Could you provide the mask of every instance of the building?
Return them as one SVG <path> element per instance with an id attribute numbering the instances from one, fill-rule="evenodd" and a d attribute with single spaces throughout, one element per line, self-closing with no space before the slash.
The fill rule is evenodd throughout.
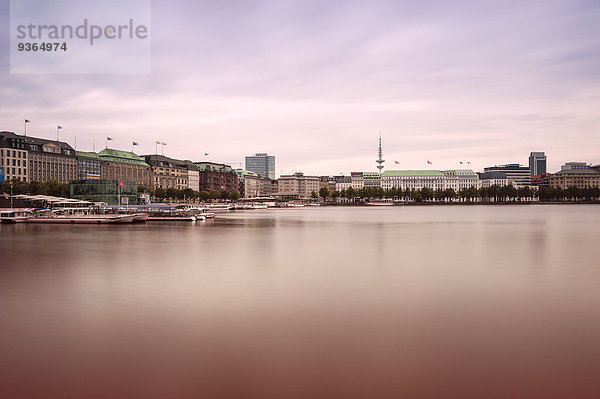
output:
<path id="1" fill-rule="evenodd" d="M 479 175 L 472 170 L 468 169 L 461 169 L 457 170 L 451 170 L 441 171 L 444 176 L 444 189 L 452 189 L 458 192 L 463 189 L 465 189 L 473 187 L 478 188 L 481 186 L 481 182 L 479 178 Z"/>
<path id="2" fill-rule="evenodd" d="M 272 180 L 268 178 L 263 178 L 259 177 L 259 196 L 264 197 L 270 196 L 274 193 L 277 193 L 277 180 Z"/>
<path id="3" fill-rule="evenodd" d="M 356 190 L 360 190 L 360 189 L 364 188 L 364 181 L 363 172 L 351 172 L 351 187 Z"/>
<path id="4" fill-rule="evenodd" d="M 147 186 L 152 187 L 152 174 L 150 166 L 146 163 L 144 159 L 132 152 L 116 150 L 107 148 L 99 152 L 98 155 L 102 161 L 101 170 L 101 178 L 105 180 L 130 181 L 136 182 L 137 185 Z"/>
<path id="5" fill-rule="evenodd" d="M 0 134 L 0 166 L 3 170 L 3 176 L 5 181 L 9 181 L 15 179 L 22 181 L 28 181 L 28 147 L 25 141 L 25 136 L 17 135 L 11 132 L 3 131 Z"/>
<path id="6" fill-rule="evenodd" d="M 196 162 L 194 163 L 199 173 L 199 190 L 204 191 L 218 190 L 221 191 L 239 191 L 238 175 L 233 170 L 230 165 L 222 164 L 211 162 Z"/>
<path id="7" fill-rule="evenodd" d="M 588 169 L 590 166 L 585 162 L 568 162 L 561 166 L 561 171 L 579 169 Z"/>
<path id="8" fill-rule="evenodd" d="M 547 172 L 547 158 L 544 152 L 531 152 L 529 158 L 529 164 L 530 176 L 541 176 Z"/>
<path id="9" fill-rule="evenodd" d="M 56 180 L 61 183 L 65 183 L 78 178 L 78 166 L 75 151 L 68 143 L 57 141 L 23 136 L 28 147 L 29 155 L 28 178 L 30 182 L 37 181 Z"/>
<path id="10" fill-rule="evenodd" d="M 381 175 L 377 172 L 363 172 L 363 187 L 366 188 L 377 188 L 381 187 Z"/>
<path id="11" fill-rule="evenodd" d="M 78 199 L 96 202 L 104 202 L 111 205 L 125 204 L 134 205 L 138 205 L 138 194 L 137 189 L 138 183 L 134 181 L 90 179 L 84 180 L 75 180 L 70 183 L 70 198 L 74 199 Z"/>
<path id="12" fill-rule="evenodd" d="M 492 178 L 490 179 L 484 179 L 480 180 L 481 187 L 484 188 L 488 188 L 495 185 L 498 186 L 504 186 L 513 185 L 513 183 L 507 179 L 505 178 L 498 178 L 496 179 Z"/>
<path id="13" fill-rule="evenodd" d="M 275 156 L 270 156 L 266 153 L 257 153 L 253 156 L 245 156 L 245 169 L 257 173 L 261 177 L 266 178 L 275 179 Z"/>
<path id="14" fill-rule="evenodd" d="M 238 175 L 239 185 L 239 191 L 242 198 L 255 198 L 261 196 L 261 179 L 258 174 L 254 172 L 241 169 L 235 169 L 235 173 Z M 264 191 L 264 181 L 262 185 Z M 269 189 L 270 187 L 270 180 L 269 182 Z"/>
<path id="15" fill-rule="evenodd" d="M 15 134 L 11 132 L 3 131 L 0 135 L 0 166 L 4 167 L 6 180 L 16 178 L 22 181 L 35 181 L 56 180 L 62 183 L 77 179 L 78 175 L 77 161 L 74 149 L 68 143 Z"/>
<path id="16" fill-rule="evenodd" d="M 585 188 L 600 187 L 600 170 L 590 167 L 584 169 L 578 168 L 562 170 L 549 176 L 549 185 L 555 187 L 566 189 L 572 186 L 582 189 Z"/>
<path id="17" fill-rule="evenodd" d="M 195 164 L 191 161 L 186 160 L 185 163 L 187 168 L 188 178 L 188 187 L 193 190 L 196 191 L 200 191 L 200 180 L 199 173 L 200 173 Z"/>
<path id="18" fill-rule="evenodd" d="M 544 173 L 540 175 L 532 175 L 531 178 L 531 185 L 534 186 L 549 186 L 549 181 L 550 173 Z"/>
<path id="19" fill-rule="evenodd" d="M 504 179 L 516 186 L 527 186 L 531 185 L 531 175 L 529 167 L 516 164 L 507 164 L 503 165 L 490 167 L 486 167 L 480 177 L 482 181 L 490 179 Z"/>
<path id="20" fill-rule="evenodd" d="M 166 188 L 184 189 L 189 188 L 188 164 L 186 161 L 174 159 L 156 154 L 152 154 L 150 155 L 144 155 L 143 157 L 146 163 L 150 166 L 152 173 L 152 188 Z"/>
<path id="21" fill-rule="evenodd" d="M 327 188 L 330 193 L 332 193 L 336 191 L 336 186 L 337 180 L 342 176 L 320 176 L 319 179 L 320 180 L 319 185 L 319 190 L 322 188 Z"/>
<path id="22" fill-rule="evenodd" d="M 341 192 L 342 190 L 346 190 L 352 186 L 352 180 L 351 176 L 336 176 L 335 179 L 335 191 Z"/>
<path id="23" fill-rule="evenodd" d="M 394 188 L 400 188 L 404 190 L 409 189 L 421 189 L 426 187 L 435 190 L 441 190 L 445 189 L 445 176 L 441 171 L 433 170 L 387 170 L 381 176 L 381 187 L 386 190 Z"/>
<path id="24" fill-rule="evenodd" d="M 76 155 L 78 167 L 78 179 L 82 180 L 87 179 L 101 179 L 101 160 L 97 153 L 93 152 L 88 152 L 76 151 Z"/>
<path id="25" fill-rule="evenodd" d="M 311 197 L 313 193 L 318 195 L 320 187 L 320 178 L 316 176 L 306 176 L 301 172 L 297 172 L 292 175 L 282 175 L 278 180 L 278 190 L 277 195 L 283 199 L 302 199 Z"/>

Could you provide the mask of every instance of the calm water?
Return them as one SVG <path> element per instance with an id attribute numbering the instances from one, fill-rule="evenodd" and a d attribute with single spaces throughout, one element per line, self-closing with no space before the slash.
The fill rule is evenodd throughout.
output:
<path id="1" fill-rule="evenodd" d="M 236 212 L 194 224 L 158 224 L 107 226 L 0 225 L 0 398 L 538 398 L 600 398 L 600 206 L 563 206 L 358 208 L 306 208 Z"/>

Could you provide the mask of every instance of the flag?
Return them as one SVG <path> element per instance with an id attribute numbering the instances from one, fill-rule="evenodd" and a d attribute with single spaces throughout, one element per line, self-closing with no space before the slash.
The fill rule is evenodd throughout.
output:
<path id="1" fill-rule="evenodd" d="M 125 187 L 126 186 L 124 182 L 120 180 L 119 181 L 119 186 L 121 187 Z"/>
<path id="2" fill-rule="evenodd" d="M 105 138 L 109 141 L 113 140 L 113 138 L 109 137 Z"/>
<path id="3" fill-rule="evenodd" d="M 132 145 L 135 146 L 140 145 L 136 142 L 132 142 Z"/>
<path id="4" fill-rule="evenodd" d="M 25 123 L 30 123 L 30 120 L 26 119 L 25 118 Z"/>
<path id="5" fill-rule="evenodd" d="M 210 154 L 206 153 L 203 155 L 207 156 Z"/>
<path id="6" fill-rule="evenodd" d="M 156 141 L 156 144 L 159 145 L 162 143 L 160 141 Z"/>
<path id="7" fill-rule="evenodd" d="M 400 164 L 400 162 L 399 161 L 395 161 L 395 164 Z"/>
<path id="8" fill-rule="evenodd" d="M 432 164 L 432 162 L 428 160 L 427 163 L 428 164 Z"/>
<path id="9" fill-rule="evenodd" d="M 466 163 L 470 165 L 472 163 L 468 162 Z"/>
<path id="10" fill-rule="evenodd" d="M 58 130 L 62 129 L 62 126 L 57 126 L 57 129 L 60 129 Z"/>
<path id="11" fill-rule="evenodd" d="M 160 143 L 163 145 L 167 145 L 168 144 L 164 142 Z"/>
<path id="12" fill-rule="evenodd" d="M 460 162 L 461 166 L 463 163 L 461 160 Z"/>

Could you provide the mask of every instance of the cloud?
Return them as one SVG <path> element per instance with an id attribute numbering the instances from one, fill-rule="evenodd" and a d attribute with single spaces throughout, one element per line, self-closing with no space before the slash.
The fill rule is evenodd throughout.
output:
<path id="1" fill-rule="evenodd" d="M 114 143 L 128 149 L 130 141 L 140 141 L 139 152 L 153 152 L 156 138 L 168 142 L 167 155 L 196 160 L 206 151 L 217 161 L 242 162 L 245 155 L 264 150 L 277 156 L 277 171 L 301 170 L 322 174 L 374 169 L 378 131 L 382 131 L 389 169 L 397 158 L 403 168 L 421 168 L 426 159 L 436 158 L 436 167 L 456 167 L 458 160 L 471 160 L 475 169 L 497 163 L 526 162 L 529 151 L 547 151 L 552 171 L 570 159 L 600 162 L 595 148 L 600 148 L 600 27 L 598 2 L 549 1 L 541 2 L 435 2 L 359 1 L 215 2 L 153 2 L 152 44 L 153 72 L 150 76 L 70 75 L 10 76 L 5 54 L 0 56 L 0 119 L 3 129 L 21 130 L 23 118 L 32 119 L 31 130 L 52 138 L 55 124 L 64 125 L 64 137 L 77 136 L 78 144 L 90 150 L 93 137 L 98 145 L 106 134 L 116 138 Z"/>

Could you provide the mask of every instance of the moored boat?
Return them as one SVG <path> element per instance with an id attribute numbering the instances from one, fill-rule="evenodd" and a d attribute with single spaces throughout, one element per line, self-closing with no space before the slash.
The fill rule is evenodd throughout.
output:
<path id="1" fill-rule="evenodd" d="M 19 223 L 26 222 L 32 216 L 32 212 L 27 209 L 5 209 L 0 211 L 0 223 Z"/>
<path id="2" fill-rule="evenodd" d="M 195 221 L 197 220 L 196 216 L 149 216 L 147 220 L 149 222 L 181 222 L 179 221 L 186 222 L 190 222 Z M 205 219 L 201 219 L 199 220 L 203 220 Z"/>

